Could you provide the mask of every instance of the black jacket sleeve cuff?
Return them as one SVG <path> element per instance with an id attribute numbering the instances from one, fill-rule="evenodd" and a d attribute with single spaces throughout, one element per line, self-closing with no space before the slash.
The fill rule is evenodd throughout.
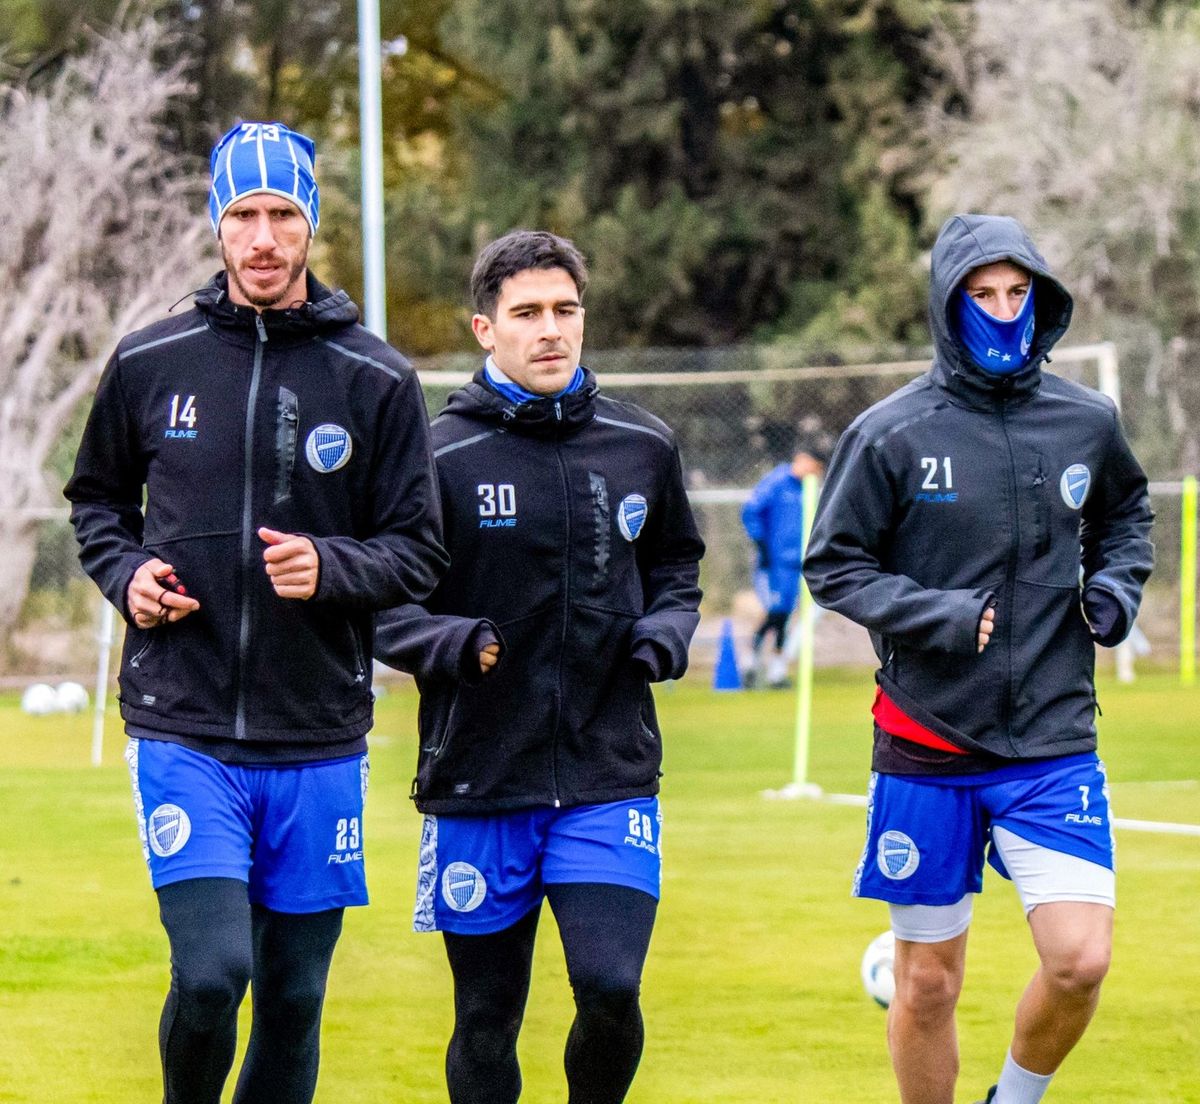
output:
<path id="1" fill-rule="evenodd" d="M 646 670 L 649 681 L 654 682 L 662 681 L 667 675 L 671 668 L 671 657 L 669 651 L 663 646 L 651 639 L 644 639 L 636 644 L 631 654 L 632 660 Z"/>
<path id="2" fill-rule="evenodd" d="M 1114 647 L 1126 638 L 1129 630 L 1129 620 L 1124 607 L 1117 596 L 1110 591 L 1100 586 L 1091 584 L 1084 589 L 1082 600 L 1084 613 L 1094 640 L 1103 647 Z"/>
<path id="3" fill-rule="evenodd" d="M 467 636 L 460 656 L 459 673 L 462 680 L 469 684 L 478 684 L 486 676 L 480 667 L 479 654 L 490 644 L 497 644 L 501 647 L 498 662 L 502 661 L 505 648 L 503 638 L 495 625 L 491 621 L 483 620 L 478 622 Z"/>

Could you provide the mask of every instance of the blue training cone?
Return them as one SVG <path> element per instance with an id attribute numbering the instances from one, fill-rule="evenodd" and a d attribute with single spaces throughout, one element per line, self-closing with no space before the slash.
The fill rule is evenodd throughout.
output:
<path id="1" fill-rule="evenodd" d="M 717 657 L 713 679 L 713 689 L 719 691 L 741 690 L 743 686 L 735 652 L 732 624 L 730 618 L 723 619 L 719 640 Z"/>

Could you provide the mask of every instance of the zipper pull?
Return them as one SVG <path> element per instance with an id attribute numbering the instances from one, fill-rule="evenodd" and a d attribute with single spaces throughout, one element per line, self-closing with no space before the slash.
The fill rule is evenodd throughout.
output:
<path id="1" fill-rule="evenodd" d="M 554 405 L 556 420 L 560 422 L 562 421 L 562 410 L 560 401 L 556 401 Z"/>
<path id="2" fill-rule="evenodd" d="M 256 312 L 255 317 L 257 331 L 260 342 L 265 344 L 268 340 L 268 337 L 261 313 Z"/>

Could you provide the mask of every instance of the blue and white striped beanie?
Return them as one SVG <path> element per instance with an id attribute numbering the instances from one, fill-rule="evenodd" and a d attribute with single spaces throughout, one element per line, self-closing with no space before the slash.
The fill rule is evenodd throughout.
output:
<path id="1" fill-rule="evenodd" d="M 289 199 L 301 210 L 314 235 L 319 223 L 319 194 L 314 175 L 315 144 L 312 140 L 280 123 L 243 122 L 233 127 L 214 146 L 210 161 L 212 184 L 209 199 L 210 214 L 214 232 L 218 233 L 222 216 L 234 202 L 251 194 L 268 193 Z"/>

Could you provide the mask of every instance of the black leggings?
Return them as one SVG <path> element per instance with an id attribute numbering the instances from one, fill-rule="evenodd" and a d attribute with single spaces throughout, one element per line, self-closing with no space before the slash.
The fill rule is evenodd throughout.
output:
<path id="1" fill-rule="evenodd" d="M 342 908 L 309 914 L 286 914 L 249 904 L 246 884 L 230 878 L 199 878 L 171 884 L 158 891 L 160 916 L 171 946 L 171 984 L 161 1017 L 159 1034 L 164 1080 L 164 1104 L 218 1104 L 235 1055 L 238 1009 L 251 982 L 253 1017 L 248 1048 L 233 1098 L 235 1104 L 311 1104 L 318 1070 L 320 1019 L 329 967 L 342 924 Z"/>
<path id="2" fill-rule="evenodd" d="M 564 1050 L 569 1104 L 617 1104 L 624 1100 L 640 1060 L 644 1036 L 639 1000 L 641 975 L 655 919 L 657 900 L 645 892 L 614 885 L 583 883 L 547 886 L 547 896 L 560 930 L 577 1012 Z M 455 1029 L 447 1051 L 446 1070 L 451 1104 L 515 1104 L 522 1088 L 516 1045 L 528 994 L 539 909 L 534 909 L 510 928 L 489 935 L 444 935 L 455 988 Z"/>
<path id="3" fill-rule="evenodd" d="M 791 612 L 785 610 L 769 612 L 753 637 L 753 651 L 758 654 L 765 639 L 769 633 L 774 632 L 775 636 L 774 649 L 776 653 L 782 652 L 785 641 L 787 622 Z"/>

